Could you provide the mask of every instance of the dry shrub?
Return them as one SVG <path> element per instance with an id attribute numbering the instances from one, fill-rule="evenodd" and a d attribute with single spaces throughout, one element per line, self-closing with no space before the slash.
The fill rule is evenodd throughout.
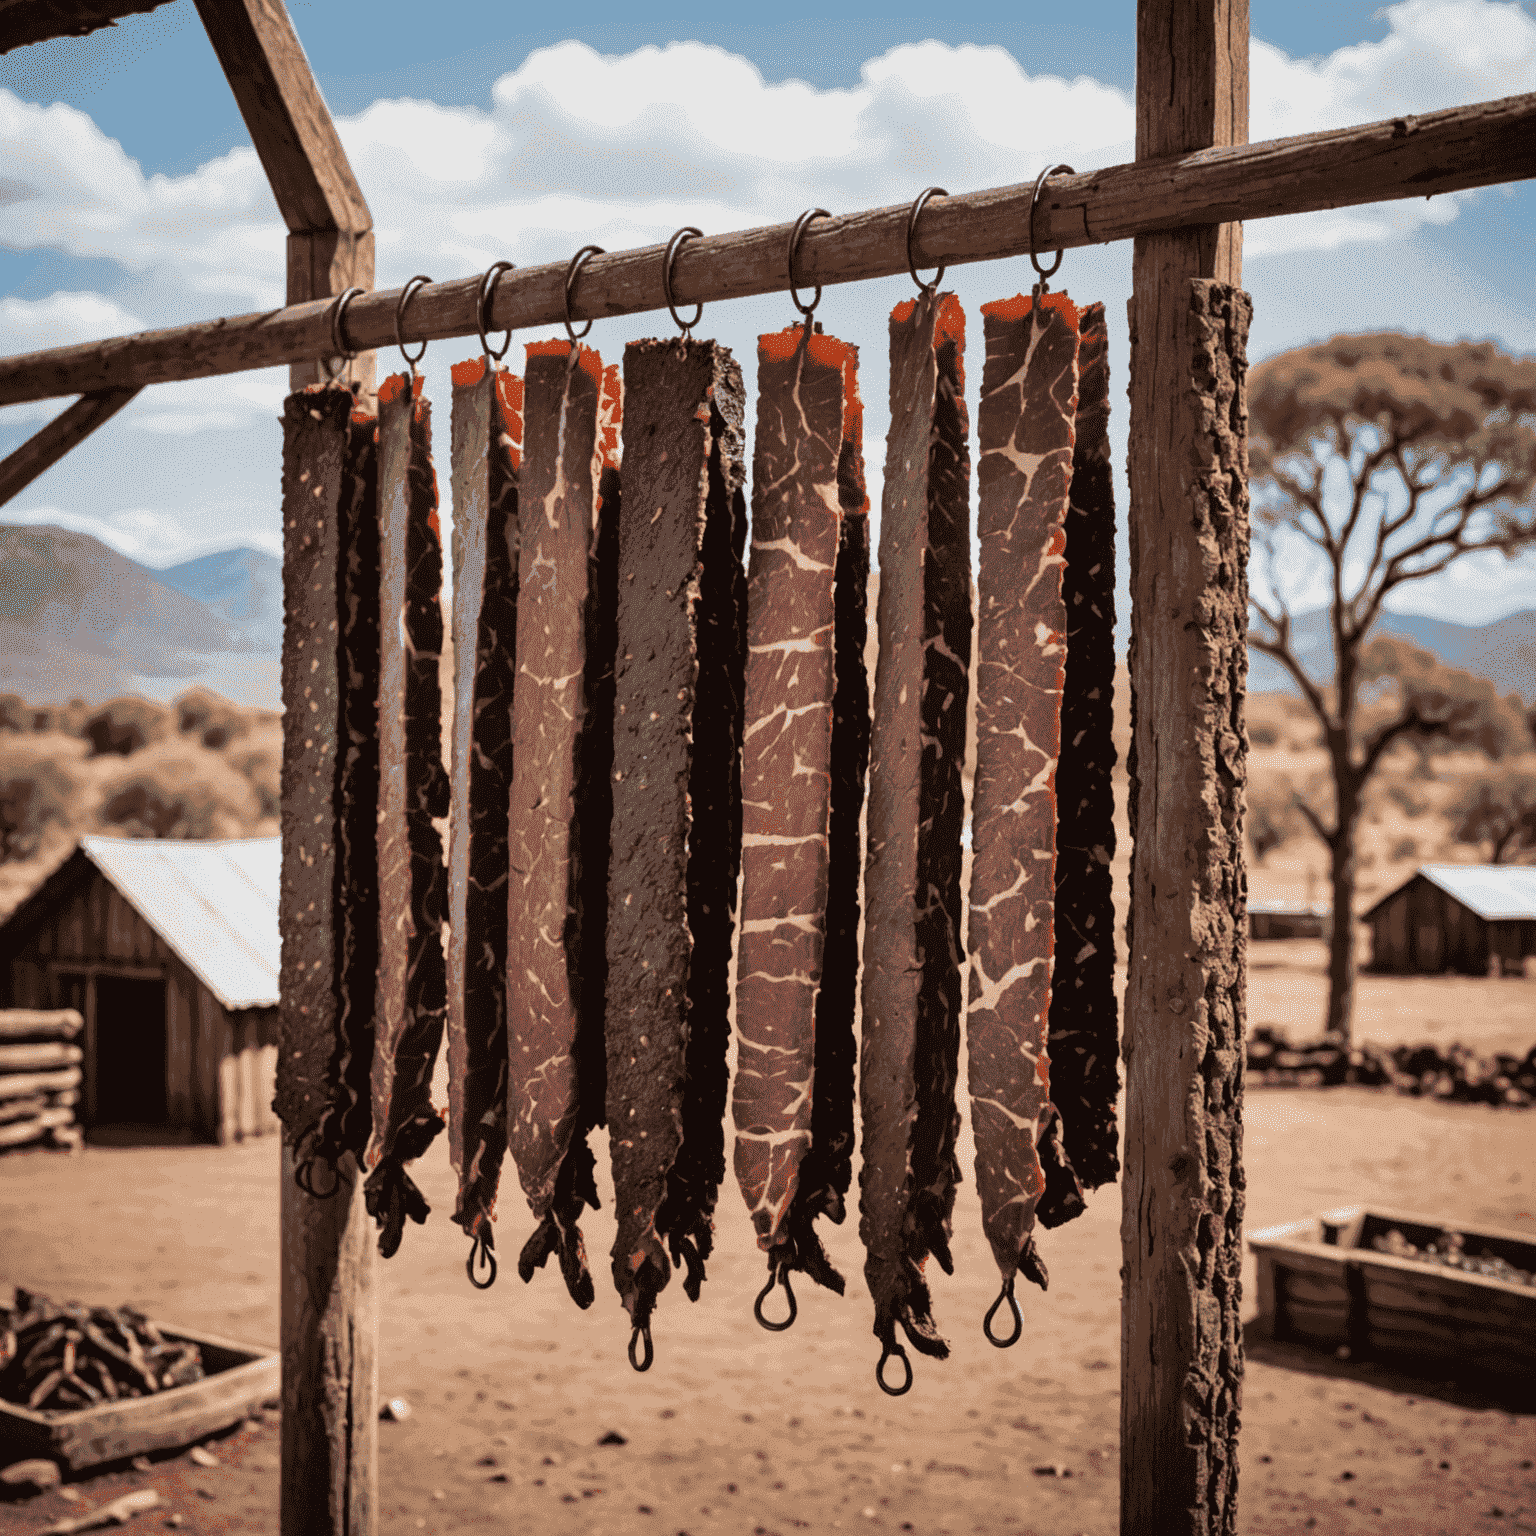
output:
<path id="1" fill-rule="evenodd" d="M 33 711 L 19 695 L 12 693 L 0 694 L 0 730 L 19 733 L 31 731 L 33 727 Z"/>
<path id="2" fill-rule="evenodd" d="M 251 734 L 226 754 L 229 761 L 250 783 L 257 796 L 263 818 L 275 818 L 279 815 L 282 750 L 281 731 L 279 727 L 259 730 Z"/>
<path id="3" fill-rule="evenodd" d="M 250 730 L 252 713 L 205 688 L 194 687 L 181 694 L 173 703 L 178 730 L 183 734 L 196 736 L 208 749 L 221 750 Z"/>
<path id="4" fill-rule="evenodd" d="M 28 738 L 12 738 L 0 743 L 0 863 L 30 858 L 40 850 L 51 829 L 65 830 L 86 817 L 87 787 L 73 761 Z"/>
<path id="5" fill-rule="evenodd" d="M 233 838 L 247 835 L 262 818 L 262 807 L 252 784 L 220 755 L 182 740 L 158 743 L 134 755 L 130 763 L 106 776 L 102 784 L 101 821 L 132 837 L 157 837 L 181 839 Z"/>
<path id="6" fill-rule="evenodd" d="M 91 743 L 91 756 L 113 754 L 128 756 L 167 736 L 170 731 L 171 713 L 165 706 L 135 697 L 124 697 L 108 701 L 86 719 L 80 733 Z"/>
<path id="7" fill-rule="evenodd" d="M 70 700 L 67 704 L 54 706 L 46 705 L 32 707 L 30 729 L 38 733 L 57 732 L 77 737 L 82 735 L 84 725 L 94 711 L 79 697 Z"/>

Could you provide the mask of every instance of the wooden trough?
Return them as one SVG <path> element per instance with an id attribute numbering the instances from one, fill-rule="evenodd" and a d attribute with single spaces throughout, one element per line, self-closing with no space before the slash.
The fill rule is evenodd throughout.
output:
<path id="1" fill-rule="evenodd" d="M 1536 1240 L 1512 1232 L 1447 1224 L 1433 1217 L 1373 1209 L 1348 1208 L 1250 1233 L 1249 1246 L 1257 1258 L 1260 1321 L 1277 1341 L 1301 1343 L 1334 1351 L 1348 1349 L 1350 1357 L 1388 1360 L 1414 1369 L 1531 1380 L 1536 1373 L 1536 1287 L 1376 1251 L 1372 1241 L 1394 1230 L 1420 1249 L 1452 1232 L 1460 1233 L 1469 1255 L 1490 1254 L 1526 1271 L 1536 1270 Z"/>

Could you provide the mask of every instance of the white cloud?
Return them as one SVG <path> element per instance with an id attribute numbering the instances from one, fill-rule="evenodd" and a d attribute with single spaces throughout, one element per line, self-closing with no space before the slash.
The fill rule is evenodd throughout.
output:
<path id="1" fill-rule="evenodd" d="M 115 301 L 95 292 L 57 291 L 36 301 L 12 296 L 0 297 L 0 347 L 6 355 L 40 350 L 143 329 L 143 321 Z"/>

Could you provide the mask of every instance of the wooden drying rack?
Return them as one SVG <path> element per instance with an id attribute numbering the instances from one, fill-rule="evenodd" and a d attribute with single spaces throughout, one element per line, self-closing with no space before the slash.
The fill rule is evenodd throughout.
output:
<path id="1" fill-rule="evenodd" d="M 1248 144 L 1248 0 L 1138 0 L 1135 163 L 1051 179 L 1035 217 L 1038 250 L 1134 239 L 1129 470 L 1134 722 L 1132 932 L 1123 1034 L 1127 1103 L 1123 1156 L 1121 1532 L 1234 1532 L 1237 1418 L 1211 1406 L 1231 1397 L 1241 1374 L 1240 1352 L 1212 1346 L 1232 1334 L 1238 1300 L 1210 1282 L 1212 1183 L 1203 1119 L 1211 1075 L 1202 1016 L 1219 991 L 1243 1029 L 1241 845 L 1219 811 L 1240 802 L 1245 763 L 1240 721 L 1215 719 L 1226 682 L 1242 675 L 1247 615 L 1235 608 L 1246 588 L 1209 556 L 1191 506 L 1190 448 L 1206 443 L 1210 400 L 1191 384 L 1191 280 L 1241 286 L 1241 220 L 1442 193 L 1536 176 L 1536 94 L 1255 145 Z M 374 283 L 371 217 L 281 0 L 195 0 L 289 229 L 286 308 L 0 359 L 0 405 L 79 393 L 83 397 L 0 465 L 0 503 L 16 493 L 147 385 L 289 363 L 293 388 L 317 381 L 332 344 L 333 296 Z M 282 1173 L 282 1536 L 370 1536 L 376 1529 L 376 1301 L 372 1233 L 355 1170 L 332 1200 L 317 1202 L 296 1189 L 286 1137 Z M 929 202 L 913 244 L 923 266 L 1013 257 L 1029 249 L 1030 181 Z M 778 291 L 784 285 L 787 225 L 691 240 L 676 259 L 674 291 L 682 304 Z M 803 283 L 835 284 L 898 273 L 906 267 L 906 207 L 819 219 L 804 234 L 797 265 Z M 582 319 L 662 308 L 662 246 L 595 257 L 583 269 L 572 313 Z M 564 262 L 509 272 L 494 292 L 495 330 L 552 324 L 563 318 Z M 419 289 L 402 330 L 407 341 L 476 335 L 479 275 Z M 359 350 L 340 375 L 370 388 L 374 348 L 395 341 L 396 292 L 364 293 L 346 309 L 346 341 Z M 61 0 L 36 35 L 0 39 L 6 46 L 95 27 L 150 6 L 141 0 Z M 1215 1068 L 1241 1104 L 1241 1048 Z M 1212 847 L 1226 848 L 1225 879 L 1212 889 Z"/>

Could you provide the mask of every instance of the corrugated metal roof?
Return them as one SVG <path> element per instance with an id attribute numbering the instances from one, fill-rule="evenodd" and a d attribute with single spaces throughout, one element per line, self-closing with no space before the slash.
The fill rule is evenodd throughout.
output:
<path id="1" fill-rule="evenodd" d="M 1428 864 L 1420 867 L 1418 872 L 1486 921 L 1536 919 L 1536 867 L 1482 865 Z"/>
<path id="2" fill-rule="evenodd" d="M 202 842 L 85 837 L 80 848 L 226 1008 L 275 1006 L 279 999 L 279 930 L 280 838 Z"/>

